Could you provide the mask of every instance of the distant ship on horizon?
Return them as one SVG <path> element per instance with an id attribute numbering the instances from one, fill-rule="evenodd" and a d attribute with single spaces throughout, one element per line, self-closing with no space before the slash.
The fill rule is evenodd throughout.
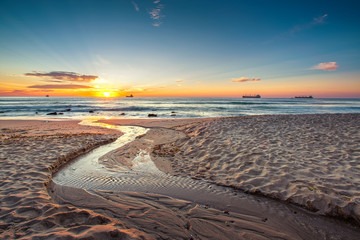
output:
<path id="1" fill-rule="evenodd" d="M 244 95 L 241 97 L 246 98 L 260 98 L 262 97 L 258 94 L 256 95 Z"/>
<path id="2" fill-rule="evenodd" d="M 131 94 L 129 95 L 125 97 L 135 97 Z"/>
<path id="3" fill-rule="evenodd" d="M 295 96 L 295 98 L 302 98 L 311 99 L 314 97 L 310 95 L 311 96 Z"/>

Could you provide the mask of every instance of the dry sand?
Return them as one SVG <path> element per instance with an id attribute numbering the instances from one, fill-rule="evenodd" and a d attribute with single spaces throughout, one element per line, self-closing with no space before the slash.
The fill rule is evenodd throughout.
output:
<path id="1" fill-rule="evenodd" d="M 346 226 L 341 223 L 329 226 L 328 231 L 322 228 L 328 221 L 321 218 L 313 217 L 299 209 L 295 213 L 271 208 L 266 200 L 255 199 L 256 204 L 260 203 L 261 208 L 256 211 L 266 215 L 255 215 L 225 211 L 161 195 L 152 194 L 106 191 L 95 191 L 91 193 L 84 190 L 57 185 L 51 181 L 51 175 L 69 160 L 100 144 L 114 140 L 120 133 L 112 130 L 77 125 L 77 121 L 67 122 L 29 121 L 0 121 L 0 156 L 1 164 L 0 175 L 1 179 L 0 190 L 0 238 L 43 239 L 356 239 L 360 229 Z M 162 170 L 168 169 L 183 175 L 191 175 L 197 178 L 205 178 L 217 183 L 231 185 L 229 180 L 234 174 L 230 168 L 223 167 L 234 161 L 235 156 L 228 155 L 228 150 L 240 150 L 241 140 L 236 134 L 241 132 L 255 146 L 257 145 L 254 133 L 248 133 L 267 125 L 261 121 L 271 123 L 272 129 L 282 129 L 276 126 L 286 119 L 282 125 L 292 126 L 288 119 L 297 120 L 293 127 L 301 122 L 302 116 L 276 117 L 269 116 L 264 118 L 256 117 L 177 121 L 151 120 L 147 121 L 139 120 L 133 121 L 134 125 L 148 125 L 154 128 L 134 144 L 140 146 L 147 141 L 161 138 L 154 152 L 157 163 L 164 162 Z M 352 127 L 358 115 L 331 115 L 334 131 L 347 130 L 341 124 L 347 121 Z M 217 165 L 208 169 L 210 175 L 198 170 L 207 153 L 217 156 Z M 166 130 L 159 128 L 164 126 L 178 129 L 175 135 L 163 136 Z M 353 166 L 354 181 L 359 181 L 358 166 Z M 310 116 L 310 122 L 323 117 Z M 132 122 L 117 122 L 128 126 Z M 269 142 L 273 139 L 271 135 L 266 135 Z M 176 145 L 165 142 L 174 140 Z M 286 222 L 298 224 L 286 226 Z M 248 123 L 257 123 L 257 128 Z M 356 144 L 353 152 L 359 149 Z M 305 136 L 317 136 L 313 133 Z M 180 157 L 184 164 L 180 166 Z M 212 141 L 206 142 L 206 137 Z M 216 174 L 221 174 L 215 180 Z M 116 157 L 113 163 L 117 164 Z"/>
<path id="2" fill-rule="evenodd" d="M 170 172 L 201 179 L 205 179 L 214 183 L 243 190 L 250 193 L 256 193 L 299 205 L 320 214 L 352 219 L 360 225 L 360 114 L 320 114 L 312 115 L 252 116 L 229 118 L 222 118 L 175 128 L 186 133 L 188 137 L 180 139 L 174 143 L 157 146 L 153 156 L 156 162 L 168 161 L 171 168 Z"/>
<path id="3" fill-rule="evenodd" d="M 0 188 L 0 239 L 7 239 L 21 238 L 26 239 L 31 238 L 40 239 L 85 237 L 96 236 L 106 238 L 112 235 L 141 236 L 136 230 L 126 229 L 109 218 L 89 210 L 57 204 L 51 200 L 46 187 L 50 180 L 51 172 L 56 170 L 61 164 L 97 146 L 114 140 L 120 133 L 104 129 L 79 126 L 77 121 L 68 122 L 32 121 L 0 121 L 0 156 L 1 164 L 0 175 L 1 179 Z"/>
<path id="4" fill-rule="evenodd" d="M 262 217 L 232 213 L 231 216 L 223 211 L 201 206 L 192 202 L 175 199 L 161 195 L 151 194 L 118 192 L 100 191 L 90 193 L 84 190 L 61 186 L 54 184 L 51 179 L 52 174 L 68 161 L 97 146 L 114 140 L 120 133 L 112 130 L 78 125 L 76 121 L 67 122 L 63 121 L 0 121 L 0 156 L 1 164 L 0 175 L 1 179 L 0 190 L 0 239 L 206 239 L 232 239 L 240 237 L 247 239 L 265 239 L 269 237 L 291 239 L 302 239 L 297 236 L 308 235 L 289 228 L 284 233 L 274 230 L 277 222 L 265 222 Z M 314 227 L 310 226 L 308 231 L 315 232 Z"/>

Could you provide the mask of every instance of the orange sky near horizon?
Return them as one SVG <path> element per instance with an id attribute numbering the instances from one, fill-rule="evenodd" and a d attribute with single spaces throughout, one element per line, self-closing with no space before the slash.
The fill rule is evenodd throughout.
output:
<path id="1" fill-rule="evenodd" d="M 233 83 L 229 81 L 225 81 L 221 84 L 215 82 L 206 84 L 200 81 L 196 82 L 192 84 L 184 82 L 172 84 L 165 86 L 136 87 L 118 88 L 107 85 L 100 86 L 96 84 L 89 83 L 89 88 L 69 89 L 34 89 L 27 87 L 39 83 L 36 81 L 15 81 L 15 82 L 0 80 L 0 96 L 43 96 L 47 95 L 61 97 L 107 97 L 123 97 L 132 94 L 136 97 L 239 97 L 250 94 L 259 94 L 263 97 L 278 98 L 285 98 L 303 95 L 313 95 L 314 97 L 337 98 L 339 97 L 352 98 L 360 97 L 360 83 L 350 83 L 338 84 L 337 82 L 327 83 L 324 88 L 321 81 L 308 81 L 304 84 L 297 81 L 287 81 L 276 83 L 266 83 L 266 81 L 255 83 Z"/>
<path id="2" fill-rule="evenodd" d="M 263 97 L 278 98 L 287 98 L 296 96 L 309 95 L 319 98 L 360 98 L 360 82 L 356 74 L 330 72 L 330 73 L 311 75 L 305 77 L 301 76 L 275 79 L 263 79 L 256 81 L 248 80 L 235 82 L 231 79 L 205 79 L 207 80 L 190 79 L 154 81 L 150 83 L 137 84 L 135 80 L 130 81 L 125 84 L 114 77 L 105 79 L 100 76 L 85 75 L 81 75 L 69 72 L 51 72 L 54 76 L 49 73 L 45 76 L 28 76 L 25 74 L 6 75 L 0 74 L 0 96 L 43 96 L 48 95 L 62 97 L 124 97 L 132 94 L 136 97 L 240 97 L 251 94 L 259 94 Z M 30 75 L 43 74 L 41 73 L 31 73 Z M 337 79 L 346 79 L 346 81 L 340 81 Z"/>

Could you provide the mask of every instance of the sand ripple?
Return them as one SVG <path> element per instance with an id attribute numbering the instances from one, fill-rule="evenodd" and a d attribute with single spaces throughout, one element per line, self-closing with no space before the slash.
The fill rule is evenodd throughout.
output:
<path id="1" fill-rule="evenodd" d="M 324 114 L 322 115 L 302 115 L 256 116 L 218 119 L 197 124 L 191 124 L 177 129 L 185 132 L 189 136 L 172 144 L 161 145 L 154 152 L 154 157 L 165 157 L 171 161 L 171 166 L 177 174 L 188 175 L 198 178 L 202 178 L 221 185 L 229 186 L 252 193 L 258 193 L 300 205 L 321 214 L 351 218 L 360 223 L 360 114 Z"/>
<path id="2" fill-rule="evenodd" d="M 134 229 L 126 229 L 121 223 L 117 222 L 106 216 L 84 209 L 63 205 L 55 204 L 51 199 L 44 184 L 49 182 L 51 171 L 57 168 L 63 163 L 99 145 L 115 140 L 117 135 L 103 135 L 115 132 L 78 126 L 76 122 L 65 123 L 53 122 L 19 122 L 18 126 L 11 124 L 10 128 L 5 120 L 1 124 L 0 158 L 1 162 L 0 175 L 0 239 L 69 239 L 94 237 L 98 239 L 105 239 L 128 238 L 145 236 L 140 232 Z"/>
<path id="3" fill-rule="evenodd" d="M 212 239 L 357 239 L 359 230 L 341 222 L 314 216 L 308 218 L 309 214 L 299 209 L 295 211 L 283 203 L 276 207 L 269 200 L 256 198 L 249 202 L 248 196 L 243 198 L 236 192 L 211 191 L 215 195 L 224 197 L 223 208 L 214 208 L 157 194 L 113 191 L 125 184 L 147 188 L 151 185 L 146 178 L 118 178 L 110 177 L 97 179 L 92 175 L 80 180 L 91 186 L 100 182 L 104 189 L 92 189 L 90 193 L 82 189 L 63 186 L 54 184 L 50 178 L 52 172 L 57 170 L 64 163 L 98 145 L 114 140 L 114 131 L 80 126 L 75 122 L 60 123 L 56 122 L 19 122 L 15 128 L 0 120 L 0 158 L 1 162 L 0 177 L 0 239 L 169 239 Z M 194 125 L 179 129 L 187 130 L 188 137 L 177 141 L 185 146 L 178 146 L 173 144 L 159 145 L 154 153 L 165 170 L 169 156 L 179 162 L 180 157 L 185 151 L 202 159 L 212 157 L 211 149 L 206 151 L 206 146 L 213 143 L 197 136 L 206 136 L 208 124 L 204 122 L 198 128 Z M 156 178 L 152 179 L 155 187 L 164 189 L 168 186 L 202 191 L 207 184 L 202 185 L 190 179 L 179 181 L 177 177 L 169 176 L 167 185 Z M 220 178 L 206 177 L 209 170 L 217 168 L 216 173 L 225 178 L 230 176 L 231 168 L 223 171 L 222 163 L 215 163 L 217 158 L 213 158 L 214 164 L 207 170 L 194 173 L 192 178 L 206 178 L 221 184 Z M 122 150 L 109 156 L 109 167 L 123 158 L 123 153 L 134 154 L 133 147 L 141 146 L 152 139 L 145 136 L 135 143 L 129 145 Z M 192 158 L 193 166 L 190 162 L 180 171 L 174 164 L 174 169 L 179 173 L 187 175 L 202 165 L 201 161 Z M 220 158 L 228 152 L 212 144 Z M 247 211 L 240 213 L 230 208 L 230 205 L 238 206 Z M 153 132 L 152 137 L 162 137 L 164 130 Z M 234 142 L 228 142 L 229 137 L 224 137 L 225 145 L 234 146 Z M 235 158 L 239 155 L 235 151 L 224 158 Z M 159 144 L 164 144 L 173 139 L 167 136 Z M 202 199 L 205 195 L 198 195 L 201 201 L 212 201 L 212 199 Z M 232 134 L 232 131 L 226 130 L 221 134 Z M 209 138 L 217 136 L 214 132 Z M 198 151 L 190 146 L 199 147 Z M 203 141 L 199 146 L 197 140 Z M 184 135 L 178 132 L 174 135 Z M 244 207 L 244 203 L 251 204 Z M 254 216 L 254 212 L 261 213 Z M 234 150 L 239 150 L 238 145 Z M 254 157 L 250 153 L 249 158 Z M 187 141 L 192 141 L 192 145 Z"/>

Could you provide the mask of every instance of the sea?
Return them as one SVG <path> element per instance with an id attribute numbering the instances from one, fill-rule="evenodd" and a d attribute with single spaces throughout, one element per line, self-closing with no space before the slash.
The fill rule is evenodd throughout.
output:
<path id="1" fill-rule="evenodd" d="M 360 99 L 319 98 L 307 99 L 285 98 L 263 98 L 257 99 L 253 98 L 249 99 L 243 98 L 166 98 L 162 97 L 106 98 L 74 97 L 0 97 L 0 119 L 31 119 L 58 118 L 83 119 L 96 117 L 111 118 L 148 118 L 149 114 L 154 114 L 158 118 L 163 118 L 167 119 L 176 118 L 198 118 L 255 115 L 294 114 L 353 113 L 360 113 Z M 58 115 L 46 115 L 55 111 Z"/>

